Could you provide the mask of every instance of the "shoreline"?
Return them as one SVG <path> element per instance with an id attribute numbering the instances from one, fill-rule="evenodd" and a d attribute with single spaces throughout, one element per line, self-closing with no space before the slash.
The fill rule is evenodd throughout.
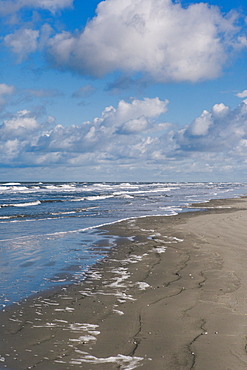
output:
<path id="1" fill-rule="evenodd" d="M 84 272 L 100 258 L 105 256 L 95 254 L 91 246 L 98 241 L 97 231 L 99 227 L 139 217 L 148 217 L 154 215 L 165 216 L 191 210 L 188 206 L 190 201 L 198 201 L 202 197 L 208 198 L 214 188 L 218 192 L 214 194 L 217 198 L 222 191 L 224 197 L 236 197 L 240 190 L 243 195 L 243 189 L 246 189 L 246 184 L 215 184 L 209 182 L 206 186 L 200 183 L 152 184 L 128 184 L 110 184 L 104 192 L 101 186 L 86 184 L 86 194 L 94 188 L 97 194 L 96 199 L 104 197 L 111 190 L 111 196 L 117 198 L 110 201 L 117 206 L 111 211 L 110 205 L 104 201 L 98 205 L 98 201 L 88 204 L 84 204 L 83 215 L 77 213 L 77 203 L 69 203 L 68 207 L 72 207 L 72 213 L 67 216 L 55 216 L 49 206 L 46 212 L 38 207 L 26 207 L 16 219 L 11 213 L 15 212 L 15 207 L 10 207 L 6 221 L 4 215 L 1 223 L 2 243 L 1 255 L 3 261 L 0 304 L 0 309 L 29 297 L 37 292 L 50 290 L 57 286 L 72 283 L 79 279 L 83 279 Z M 48 192 L 41 196 L 31 196 L 30 200 L 41 200 L 45 206 L 50 204 Z M 142 192 L 142 197 L 133 195 L 132 199 L 127 199 L 133 186 L 138 189 L 137 193 Z M 26 186 L 18 193 L 21 201 L 22 193 L 33 188 L 33 183 Z M 84 186 L 77 186 L 73 189 L 83 196 Z M 125 190 L 120 193 L 114 192 L 120 188 Z M 50 184 L 45 184 L 43 188 L 50 188 Z M 83 250 L 85 255 L 89 258 L 83 259 Z M 85 199 L 75 196 L 77 200 Z M 34 215 L 33 223 L 26 223 L 31 221 Z M 14 198 L 10 204 L 15 204 Z M 78 250 L 78 240 L 81 244 Z M 100 208 L 95 212 L 94 207 Z M 120 200 L 122 193 L 124 200 Z M 91 256 L 87 251 L 92 251 Z M 157 195 L 161 191 L 162 196 Z M 47 216 L 51 213 L 51 219 Z M 5 204 L 4 198 L 1 203 Z M 197 207 L 197 211 L 201 210 Z M 38 213 L 38 217 L 34 216 Z"/>
<path id="2" fill-rule="evenodd" d="M 175 216 L 154 216 L 131 219 L 100 227 L 108 235 L 118 236 L 116 247 L 112 248 L 109 255 L 92 267 L 84 281 L 42 294 L 15 305 L 6 307 L 5 312 L 0 312 L 0 324 L 2 329 L 0 335 L 0 368 L 11 369 L 98 369 L 122 369 L 129 370 L 141 367 L 145 370 L 153 369 L 196 369 L 200 370 L 243 369 L 247 368 L 247 355 L 245 350 L 247 329 L 247 303 L 244 296 L 247 286 L 245 275 L 245 227 L 247 220 L 247 197 L 213 200 L 206 203 L 196 203 L 194 208 L 207 208 L 203 211 L 192 211 L 180 213 Z"/>
<path id="3" fill-rule="evenodd" d="M 106 231 L 109 226 L 111 228 L 120 223 L 127 223 L 133 220 L 149 218 L 158 217 L 170 217 L 177 216 L 184 213 L 201 212 L 207 210 L 207 203 L 215 199 L 212 199 L 204 202 L 192 203 L 189 205 L 179 207 L 184 210 L 177 213 L 170 214 L 145 215 L 137 217 L 130 217 L 121 219 L 114 221 L 101 224 L 71 231 L 70 233 L 75 233 L 89 231 L 95 231 L 96 235 L 102 231 Z M 66 288 L 77 283 L 75 281 L 71 281 L 60 285 L 59 284 L 49 288 L 33 293 L 28 296 L 22 298 L 18 301 L 14 301 L 9 304 L 2 304 L 0 308 L 0 314 L 6 310 L 16 305 L 20 305 L 25 304 L 26 301 L 32 300 L 40 296 L 49 296 L 55 294 L 63 288 Z M 98 263 L 103 261 L 108 258 L 102 255 L 97 259 L 92 264 L 88 265 L 88 268 L 85 273 L 85 279 L 88 279 L 88 275 L 87 271 L 95 268 L 98 264 Z M 104 250 L 107 257 L 111 252 L 111 250 L 115 247 L 111 247 Z M 223 199 L 224 201 L 238 199 L 245 196 L 240 197 Z M 55 232 L 57 233 L 47 234 L 48 235 L 54 235 L 64 233 L 62 232 Z M 119 235 L 113 232 L 114 241 Z M 23 239 L 27 238 L 27 236 L 23 236 L 18 239 Z M 1 240 L 6 242 L 8 240 Z M 42 235 L 38 235 L 39 237 Z"/>

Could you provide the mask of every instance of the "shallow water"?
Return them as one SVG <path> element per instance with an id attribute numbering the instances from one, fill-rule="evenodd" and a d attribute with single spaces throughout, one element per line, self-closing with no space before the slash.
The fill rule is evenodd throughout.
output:
<path id="1" fill-rule="evenodd" d="M 0 271 L 1 275 L 0 288 L 0 308 L 19 300 L 39 291 L 63 284 L 83 279 L 88 267 L 104 256 L 115 243 L 114 238 L 109 239 L 94 227 L 124 219 L 152 215 L 172 215 L 185 210 L 188 204 L 198 202 L 207 201 L 213 198 L 229 198 L 247 194 L 247 184 L 239 183 L 6 183 L 0 183 Z"/>

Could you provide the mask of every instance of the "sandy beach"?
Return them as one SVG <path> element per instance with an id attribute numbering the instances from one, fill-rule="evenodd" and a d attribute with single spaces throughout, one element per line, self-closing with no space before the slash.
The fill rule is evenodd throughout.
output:
<path id="1" fill-rule="evenodd" d="M 182 369 L 213 370 L 243 370 L 247 368 L 247 276 L 246 272 L 247 256 L 247 198 L 240 199 L 212 200 L 204 205 L 200 204 L 194 206 L 199 208 L 203 206 L 205 210 L 201 212 L 194 211 L 167 217 L 161 216 L 132 219 L 104 227 L 106 234 L 119 236 L 117 243 L 109 255 L 90 270 L 85 281 L 31 298 L 19 304 L 7 307 L 0 315 L 0 369 L 23 369 L 62 370 L 67 369 L 104 370 L 115 369 L 130 370 L 138 368 L 145 370 L 178 370 Z M 98 248 L 104 249 L 104 244 L 100 242 Z"/>

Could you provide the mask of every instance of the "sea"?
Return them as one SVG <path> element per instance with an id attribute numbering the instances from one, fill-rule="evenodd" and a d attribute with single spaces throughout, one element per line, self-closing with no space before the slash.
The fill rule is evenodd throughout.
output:
<path id="1" fill-rule="evenodd" d="M 0 183 L 0 309 L 4 309 L 8 305 L 23 300 L 34 294 L 56 287 L 80 282 L 84 279 L 91 266 L 106 256 L 109 251 L 116 243 L 116 237 L 105 236 L 97 227 L 121 221 L 127 219 L 157 215 L 171 216 L 183 212 L 192 210 L 191 203 L 207 202 L 211 199 L 240 197 L 247 194 L 247 183 L 195 183 L 185 182 L 155 183 L 133 182 L 129 183 L 109 182 L 92 183 L 88 182 L 69 182 L 53 183 L 49 182 L 29 183 L 15 183 Z"/>

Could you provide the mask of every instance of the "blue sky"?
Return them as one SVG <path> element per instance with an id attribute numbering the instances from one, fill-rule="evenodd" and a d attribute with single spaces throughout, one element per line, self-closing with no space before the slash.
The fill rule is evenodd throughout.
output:
<path id="1" fill-rule="evenodd" d="M 108 0 L 102 1 L 60 0 L 0 0 L 1 33 L 0 106 L 0 181 L 247 181 L 247 84 L 246 67 L 247 45 L 247 5 L 241 0 L 230 1 L 214 0 L 202 3 L 186 0 Z"/>

